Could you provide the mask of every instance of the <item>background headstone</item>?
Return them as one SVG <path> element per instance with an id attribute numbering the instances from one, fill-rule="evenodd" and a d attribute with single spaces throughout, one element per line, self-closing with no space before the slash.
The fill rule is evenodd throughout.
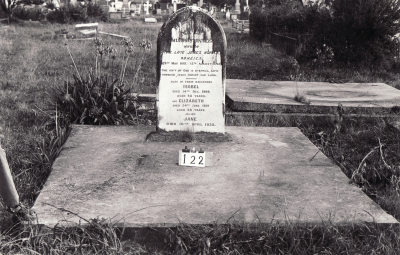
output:
<path id="1" fill-rule="evenodd" d="M 144 11 L 146 12 L 146 16 L 147 15 L 151 14 L 149 13 L 149 9 L 151 5 L 149 2 L 149 0 L 147 0 L 147 2 L 143 5 L 144 7 Z"/>
<path id="2" fill-rule="evenodd" d="M 240 8 L 240 4 L 239 0 L 236 0 L 235 7 L 235 12 L 236 14 L 240 14 L 241 13 Z"/>
<path id="3" fill-rule="evenodd" d="M 111 19 L 122 19 L 122 13 L 120 12 L 110 12 L 109 17 Z"/>
<path id="4" fill-rule="evenodd" d="M 180 9 L 165 22 L 160 31 L 157 42 L 157 78 L 159 82 L 158 126 L 159 130 L 172 131 L 211 132 L 224 133 L 225 90 L 226 63 L 226 37 L 221 25 L 206 11 L 198 7 L 191 6 Z"/>
<path id="5" fill-rule="evenodd" d="M 123 0 L 122 6 L 122 10 L 124 10 L 128 12 L 130 8 L 128 1 L 129 0 Z"/>
<path id="6" fill-rule="evenodd" d="M 138 15 L 142 14 L 141 13 L 142 5 L 140 4 L 136 4 L 135 10 L 135 14 Z"/>

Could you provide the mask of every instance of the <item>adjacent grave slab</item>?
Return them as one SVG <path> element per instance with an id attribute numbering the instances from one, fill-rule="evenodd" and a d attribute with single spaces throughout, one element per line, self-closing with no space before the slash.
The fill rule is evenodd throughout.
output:
<path id="1" fill-rule="evenodd" d="M 143 140 L 149 132 L 155 130 L 148 127 L 140 128 L 129 126 L 82 126 L 74 125 L 71 134 L 60 155 L 53 165 L 53 170 L 35 204 L 33 209 L 37 212 L 39 223 L 52 226 L 63 220 L 79 223 L 79 218 L 71 214 L 63 213 L 53 206 L 71 211 L 86 219 L 104 217 L 127 227 L 138 226 L 173 226 L 182 223 L 200 224 L 233 222 L 240 223 L 275 223 L 289 220 L 302 222 L 319 223 L 328 220 L 335 223 L 350 223 L 359 222 L 398 223 L 395 219 L 386 213 L 357 187 L 349 184 L 349 180 L 340 169 L 321 153 L 316 154 L 319 150 L 296 128 L 276 128 L 226 127 L 226 131 L 232 136 L 233 142 L 211 143 L 171 143 L 147 142 Z M 186 146 L 199 148 L 214 153 L 213 166 L 201 168 L 178 166 L 178 151 Z"/>
<path id="2" fill-rule="evenodd" d="M 157 19 L 155 18 L 146 18 L 143 20 L 147 23 L 157 23 Z"/>
<path id="3" fill-rule="evenodd" d="M 388 85 L 381 83 L 348 83 L 342 84 L 319 82 L 268 81 L 232 80 L 226 82 L 227 105 L 234 111 L 260 111 L 284 113 L 335 113 L 339 102 L 345 107 L 346 113 L 387 114 L 392 112 L 392 107 L 400 105 L 400 91 Z M 294 101 L 294 98 L 297 93 L 304 96 L 310 103 L 310 105 Z"/>

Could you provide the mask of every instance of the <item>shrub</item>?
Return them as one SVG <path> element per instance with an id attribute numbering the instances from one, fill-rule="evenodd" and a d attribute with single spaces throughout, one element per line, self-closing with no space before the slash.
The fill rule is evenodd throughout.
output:
<path id="1" fill-rule="evenodd" d="M 267 31 L 267 27 L 266 16 L 264 12 L 259 8 L 253 8 L 249 18 L 251 36 L 261 41 L 265 40 Z"/>
<path id="2" fill-rule="evenodd" d="M 58 23 L 65 24 L 70 22 L 70 16 L 67 10 L 68 10 L 67 7 L 62 7 L 60 8 L 59 8 L 49 12 L 46 17 L 48 21 L 54 23 Z"/>
<path id="3" fill-rule="evenodd" d="M 104 11 L 103 10 L 99 5 L 95 3 L 89 2 L 87 5 L 87 15 L 92 18 L 99 19 L 104 22 L 108 21 L 108 14 Z"/>
<path id="4" fill-rule="evenodd" d="M 26 9 L 22 7 L 15 7 L 17 8 L 13 9 L 13 15 L 18 18 L 24 20 L 40 21 L 41 20 L 44 18 L 44 15 L 40 9 Z"/>
<path id="5" fill-rule="evenodd" d="M 305 7 L 296 1 L 284 1 L 284 3 L 277 5 L 273 5 L 265 10 L 255 6 L 251 10 L 250 20 L 252 35 L 256 38 L 262 40 L 266 38 L 268 31 L 278 33 L 306 33 L 309 27 L 311 27 L 307 18 L 307 7 Z"/>
<path id="6" fill-rule="evenodd" d="M 80 22 L 85 22 L 88 18 L 87 12 L 87 8 L 86 6 L 82 6 L 78 4 L 76 5 L 68 5 L 67 10 L 71 21 Z"/>
<path id="7" fill-rule="evenodd" d="M 49 91 L 47 104 L 50 111 L 58 113 L 58 119 L 61 125 L 68 126 L 70 123 L 96 125 L 108 125 L 131 124 L 137 123 L 137 97 L 129 92 L 132 86 L 125 86 L 124 82 L 125 70 L 134 46 L 130 39 L 124 39 L 120 44 L 124 48 L 123 65 L 119 79 L 113 79 L 113 73 L 111 79 L 106 75 L 102 75 L 102 58 L 107 55 L 111 55 L 111 57 L 114 61 L 116 54 L 116 50 L 111 46 L 104 46 L 102 40 L 96 38 L 95 42 L 96 50 L 96 60 L 94 72 L 89 72 L 85 78 L 82 78 L 77 69 L 78 75 L 74 77 L 74 82 L 66 82 L 61 86 L 57 86 Z M 144 40 L 140 45 L 141 50 L 146 50 L 151 48 L 151 44 Z M 143 53 L 138 67 L 140 68 L 144 55 Z M 135 77 L 132 83 L 135 83 L 136 75 Z"/>
<path id="8" fill-rule="evenodd" d="M 103 11 L 99 5 L 95 3 L 89 3 L 85 6 L 79 4 L 75 6 L 73 5 L 68 5 L 55 10 L 48 13 L 47 20 L 50 22 L 62 23 L 62 24 L 74 22 L 86 22 L 89 18 L 91 19 L 104 21 L 108 21 L 108 17 L 107 13 Z"/>
<path id="9" fill-rule="evenodd" d="M 252 17 L 252 35 L 259 39 L 265 39 L 267 28 L 272 32 L 288 33 L 303 33 L 308 30 L 315 36 L 302 46 L 299 61 L 304 62 L 316 62 L 320 64 L 333 63 L 340 65 L 350 65 L 358 67 L 369 67 L 375 69 L 389 70 L 393 64 L 393 51 L 395 44 L 393 36 L 400 32 L 400 25 L 398 21 L 400 17 L 400 1 L 396 0 L 332 0 L 328 6 L 317 3 L 310 4 L 306 6 L 300 6 L 288 0 L 282 4 L 273 6 L 265 11 L 254 10 Z"/>
<path id="10" fill-rule="evenodd" d="M 74 82 L 70 83 L 65 82 L 63 86 L 52 89 L 48 96 L 48 106 L 57 106 L 57 109 L 60 113 L 59 119 L 65 126 L 70 123 L 83 124 L 95 124 L 102 125 L 106 124 L 111 125 L 126 124 L 130 122 L 134 122 L 135 118 L 130 113 L 135 112 L 136 108 L 135 98 L 130 96 L 130 89 L 125 90 L 123 86 L 117 84 L 118 80 L 111 81 L 106 77 L 99 77 L 92 73 L 89 73 L 86 78 L 79 78 L 74 75 Z"/>
<path id="11" fill-rule="evenodd" d="M 394 44 L 392 37 L 400 31 L 400 27 L 398 21 L 400 18 L 400 2 L 396 0 L 333 0 L 331 6 L 331 11 L 329 15 L 325 15 L 323 21 L 316 22 L 313 30 L 314 38 L 308 47 L 312 49 L 322 50 L 323 45 L 330 47 L 334 54 L 334 61 L 339 64 L 350 65 L 361 67 L 370 67 L 376 69 L 390 69 L 393 58 L 392 51 Z M 305 59 L 310 58 L 306 56 Z"/>
<path id="12" fill-rule="evenodd" d="M 49 10 L 54 10 L 56 8 L 54 3 L 52 2 L 47 2 L 46 4 L 46 8 L 51 9 Z"/>

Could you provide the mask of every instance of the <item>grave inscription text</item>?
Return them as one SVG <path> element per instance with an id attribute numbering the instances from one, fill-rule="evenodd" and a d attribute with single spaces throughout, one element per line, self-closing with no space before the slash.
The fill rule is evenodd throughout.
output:
<path id="1" fill-rule="evenodd" d="M 197 132 L 224 132 L 224 89 L 222 75 L 221 53 L 213 51 L 213 44 L 209 29 L 205 27 L 197 33 L 184 33 L 189 30 L 178 27 L 172 29 L 173 38 L 171 42 L 171 47 L 169 52 L 163 52 L 160 72 L 159 103 L 158 109 L 159 113 L 159 127 L 164 130 L 169 131 L 173 131 L 177 130 Z"/>

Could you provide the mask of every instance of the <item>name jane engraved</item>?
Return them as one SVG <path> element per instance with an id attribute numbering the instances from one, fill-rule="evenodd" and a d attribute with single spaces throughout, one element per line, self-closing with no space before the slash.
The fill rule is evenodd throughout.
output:
<path id="1" fill-rule="evenodd" d="M 185 116 L 184 121 L 197 121 L 197 117 L 186 117 Z"/>

